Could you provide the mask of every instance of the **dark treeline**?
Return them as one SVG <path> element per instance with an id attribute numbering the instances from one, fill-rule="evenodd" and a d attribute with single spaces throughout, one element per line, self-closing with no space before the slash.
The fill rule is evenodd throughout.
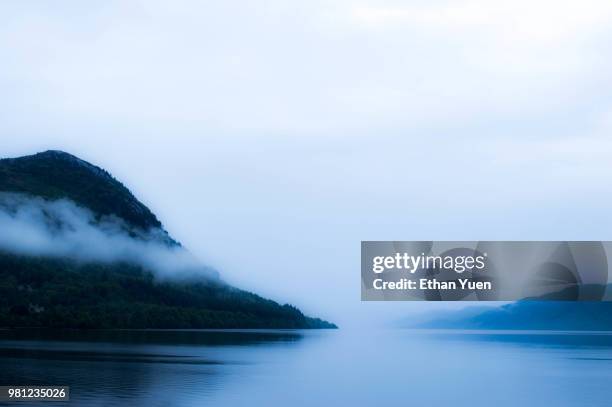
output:
<path id="1" fill-rule="evenodd" d="M 296 307 L 280 304 L 218 282 L 204 280 L 156 281 L 152 274 L 135 265 L 102 263 L 80 264 L 72 261 L 39 257 L 20 256 L 0 252 L 0 327 L 104 328 L 332 328 L 336 326 L 319 319 L 306 317 Z"/>

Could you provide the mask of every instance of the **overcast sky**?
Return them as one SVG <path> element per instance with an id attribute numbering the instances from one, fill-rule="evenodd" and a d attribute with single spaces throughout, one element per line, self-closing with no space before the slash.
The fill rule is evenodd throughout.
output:
<path id="1" fill-rule="evenodd" d="M 422 308 L 422 304 L 360 303 L 359 245 L 361 240 L 485 239 L 612 239 L 612 138 L 612 2 L 587 0 L 441 1 L 222 1 L 4 1 L 0 3 L 0 156 L 17 156 L 54 148 L 68 151 L 109 170 L 156 213 L 170 232 L 207 263 L 220 267 L 223 278 L 239 286 L 299 306 L 305 311 L 346 325 L 393 318 Z"/>

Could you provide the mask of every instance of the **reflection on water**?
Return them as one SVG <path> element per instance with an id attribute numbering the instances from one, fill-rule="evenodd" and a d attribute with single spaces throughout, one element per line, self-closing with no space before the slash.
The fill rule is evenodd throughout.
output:
<path id="1" fill-rule="evenodd" d="M 71 386 L 71 404 L 104 405 L 122 404 L 129 400 L 131 404 L 152 405 L 188 405 L 196 399 L 220 388 L 224 376 L 232 376 L 228 365 L 244 365 L 257 362 L 260 352 L 262 357 L 276 347 L 286 347 L 300 340 L 303 335 L 298 331 L 273 330 L 223 331 L 173 330 L 120 330 L 116 331 L 42 330 L 0 330 L 0 384 L 21 385 L 51 385 L 56 382 Z M 226 365 L 226 370 L 220 369 L 219 365 Z"/>
<path id="2" fill-rule="evenodd" d="M 54 402 L 54 406 L 66 405 L 207 406 L 306 405 L 376 405 L 529 406 L 610 406 L 612 399 L 612 335 L 599 333 L 490 331 L 412 331 L 408 330 L 358 331 L 300 331 L 278 330 L 235 331 L 64 331 L 0 330 L 0 385 L 71 385 L 71 403 Z M 36 405 L 32 403 L 19 403 L 15 405 Z"/>

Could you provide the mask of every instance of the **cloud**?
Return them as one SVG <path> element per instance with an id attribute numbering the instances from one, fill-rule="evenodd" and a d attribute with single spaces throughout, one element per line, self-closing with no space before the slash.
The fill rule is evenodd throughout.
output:
<path id="1" fill-rule="evenodd" d="M 64 199 L 50 201 L 21 194 L 0 192 L 0 249 L 22 255 L 45 256 L 71 259 L 83 262 L 124 262 L 136 264 L 154 272 L 159 277 L 184 277 L 194 275 L 210 278 L 216 278 L 216 272 L 204 266 L 192 255 L 182 247 L 168 245 L 165 232 L 154 228 L 145 232 L 132 230 L 119 218 L 112 216 L 103 217 L 98 220 L 92 212 L 77 205 L 72 201 Z"/>

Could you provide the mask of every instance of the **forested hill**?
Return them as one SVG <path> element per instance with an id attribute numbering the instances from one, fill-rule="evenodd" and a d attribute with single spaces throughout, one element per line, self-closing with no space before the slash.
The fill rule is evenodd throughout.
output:
<path id="1" fill-rule="evenodd" d="M 151 211 L 143 204 L 137 200 L 129 190 L 106 171 L 74 156 L 65 152 L 52 150 L 33 155 L 16 158 L 9 158 L 0 160 L 0 191 L 20 192 L 48 199 L 68 199 L 100 215 L 108 215 L 113 214 L 122 219 L 131 226 L 146 229 L 154 227 L 161 228 L 161 223 Z"/>
<path id="2" fill-rule="evenodd" d="M 0 327 L 117 328 L 336 328 L 332 324 L 317 318 L 308 317 L 292 305 L 282 305 L 254 294 L 227 285 L 204 265 L 194 264 L 187 251 L 166 233 L 157 217 L 124 186 L 106 171 L 74 156 L 60 151 L 48 151 L 30 156 L 0 160 Z"/>

